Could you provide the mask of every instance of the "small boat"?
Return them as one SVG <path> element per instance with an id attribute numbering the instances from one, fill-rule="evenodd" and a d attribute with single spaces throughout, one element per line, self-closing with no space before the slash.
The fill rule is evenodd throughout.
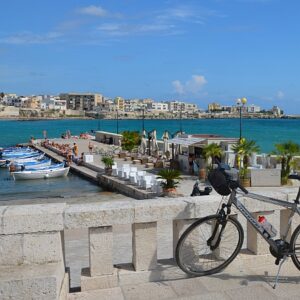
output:
<path id="1" fill-rule="evenodd" d="M 26 158 L 33 157 L 41 154 L 37 151 L 31 151 L 23 152 L 19 151 L 21 152 L 16 152 L 2 153 L 2 159 L 9 159 Z"/>
<path id="2" fill-rule="evenodd" d="M 65 165 L 65 163 L 57 163 L 59 164 L 55 164 L 51 165 L 52 164 L 45 166 L 35 167 L 31 168 L 33 167 L 27 167 L 22 171 L 28 171 L 41 170 L 45 170 L 56 169 L 63 168 Z"/>
<path id="3" fill-rule="evenodd" d="M 12 166 L 16 169 L 14 170 L 19 170 L 26 169 L 24 170 L 31 169 L 37 169 L 45 167 L 49 167 L 51 164 L 51 159 L 44 159 L 42 160 L 33 160 L 25 162 L 17 162 L 19 163 L 14 162 L 10 165 Z"/>
<path id="4" fill-rule="evenodd" d="M 43 179 L 59 177 L 67 176 L 69 171 L 70 167 L 64 167 L 60 168 L 50 168 L 38 170 L 31 170 L 33 171 L 27 170 L 14 172 L 12 173 L 14 180 L 24 180 L 39 179 Z"/>
<path id="5" fill-rule="evenodd" d="M 42 160 L 44 158 L 45 154 L 44 153 L 42 154 L 36 155 L 31 157 L 19 158 L 13 158 L 8 161 L 11 162 L 18 164 L 21 164 L 26 162 Z"/>

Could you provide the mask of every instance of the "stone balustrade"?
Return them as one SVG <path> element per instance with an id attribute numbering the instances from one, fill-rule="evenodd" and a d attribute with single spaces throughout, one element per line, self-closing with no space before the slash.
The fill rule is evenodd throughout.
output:
<path id="1" fill-rule="evenodd" d="M 178 240 L 185 228 L 196 219 L 215 213 L 220 203 L 220 196 L 212 195 L 211 196 L 156 199 L 140 201 L 129 200 L 109 202 L 66 205 L 62 203 L 56 204 L 5 206 L 0 206 L 0 299 L 67 299 L 69 284 L 65 267 L 64 244 L 64 230 L 73 229 L 88 229 L 89 241 L 89 269 L 82 269 L 81 280 L 81 291 L 113 287 L 135 282 L 164 280 L 168 276 L 163 267 L 164 264 L 172 264 L 172 257 L 166 262 L 157 260 L 158 239 L 157 234 L 159 223 L 166 220 L 173 223 L 173 244 L 175 249 Z M 113 251 L 114 245 L 113 232 L 114 226 L 130 223 L 132 234 L 132 261 L 130 265 L 113 266 Z M 247 198 L 240 198 L 246 207 L 255 215 L 264 214 L 274 226 L 282 231 L 288 217 L 287 211 L 280 207 Z M 268 253 L 268 246 L 246 222 L 245 218 L 232 209 L 234 213 L 242 224 L 245 232 L 245 241 L 243 247 L 249 249 L 255 254 L 261 254 Z M 283 192 L 273 192 L 272 197 L 284 200 L 291 200 L 296 196 Z M 178 278 L 185 276 L 178 268 Z M 278 232 L 278 236 L 283 232 Z"/>

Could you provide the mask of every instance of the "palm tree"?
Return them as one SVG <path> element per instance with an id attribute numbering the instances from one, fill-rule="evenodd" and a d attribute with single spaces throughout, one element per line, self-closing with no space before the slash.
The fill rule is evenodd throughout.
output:
<path id="1" fill-rule="evenodd" d="M 282 184 L 286 184 L 288 179 L 288 175 L 290 174 L 291 168 L 291 163 L 293 156 L 299 154 L 300 150 L 300 145 L 291 141 L 290 141 L 279 144 L 275 144 L 275 154 L 279 155 L 281 163 L 281 174 Z"/>
<path id="2" fill-rule="evenodd" d="M 163 169 L 158 172 L 158 177 L 159 179 L 163 179 L 166 180 L 161 183 L 161 184 L 164 190 L 171 189 L 175 189 L 177 186 L 179 182 L 180 181 L 175 181 L 181 179 L 180 175 L 181 175 L 180 171 L 175 169 Z"/>
<path id="3" fill-rule="evenodd" d="M 216 158 L 220 159 L 223 153 L 222 149 L 221 149 L 220 145 L 219 145 L 215 143 L 213 143 L 206 145 L 203 149 L 203 153 L 207 161 L 210 157 L 211 161 L 211 166 L 210 164 L 209 168 L 212 169 L 214 162 L 215 164 Z"/>
<path id="4" fill-rule="evenodd" d="M 246 170 L 249 166 L 250 163 L 249 162 L 250 157 L 253 153 L 261 151 L 259 147 L 254 140 L 247 140 L 243 138 L 239 140 L 239 142 L 232 147 L 233 151 L 239 156 L 239 162 L 240 160 L 239 167 L 240 169 L 241 167 L 241 163 L 243 160 L 243 168 Z"/>

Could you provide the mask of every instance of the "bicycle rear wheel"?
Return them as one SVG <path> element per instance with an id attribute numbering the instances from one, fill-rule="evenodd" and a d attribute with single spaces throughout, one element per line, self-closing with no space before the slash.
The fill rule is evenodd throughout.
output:
<path id="1" fill-rule="evenodd" d="M 218 215 L 212 215 L 201 219 L 192 224 L 182 235 L 178 242 L 175 255 L 178 266 L 185 272 L 190 275 L 197 276 L 201 276 L 213 274 L 219 272 L 231 263 L 241 249 L 244 237 L 243 229 L 238 221 L 231 216 L 222 224 Z M 219 244 L 218 241 L 219 236 L 220 237 Z"/>
<path id="2" fill-rule="evenodd" d="M 290 252 L 292 253 L 291 256 L 292 260 L 296 267 L 300 270 L 300 224 L 294 231 L 291 238 L 290 245 Z"/>

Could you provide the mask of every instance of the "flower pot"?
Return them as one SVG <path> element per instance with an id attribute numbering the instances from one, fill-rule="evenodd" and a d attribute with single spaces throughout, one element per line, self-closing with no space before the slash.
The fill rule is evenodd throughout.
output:
<path id="1" fill-rule="evenodd" d="M 112 174 L 112 168 L 108 167 L 106 167 L 105 170 L 105 174 L 111 176 Z"/>
<path id="2" fill-rule="evenodd" d="M 251 187 L 251 183 L 250 178 L 242 178 L 241 177 L 240 182 L 243 187 Z"/>
<path id="3" fill-rule="evenodd" d="M 176 196 L 177 192 L 176 188 L 167 188 L 163 189 L 163 195 L 167 197 L 172 197 Z"/>

